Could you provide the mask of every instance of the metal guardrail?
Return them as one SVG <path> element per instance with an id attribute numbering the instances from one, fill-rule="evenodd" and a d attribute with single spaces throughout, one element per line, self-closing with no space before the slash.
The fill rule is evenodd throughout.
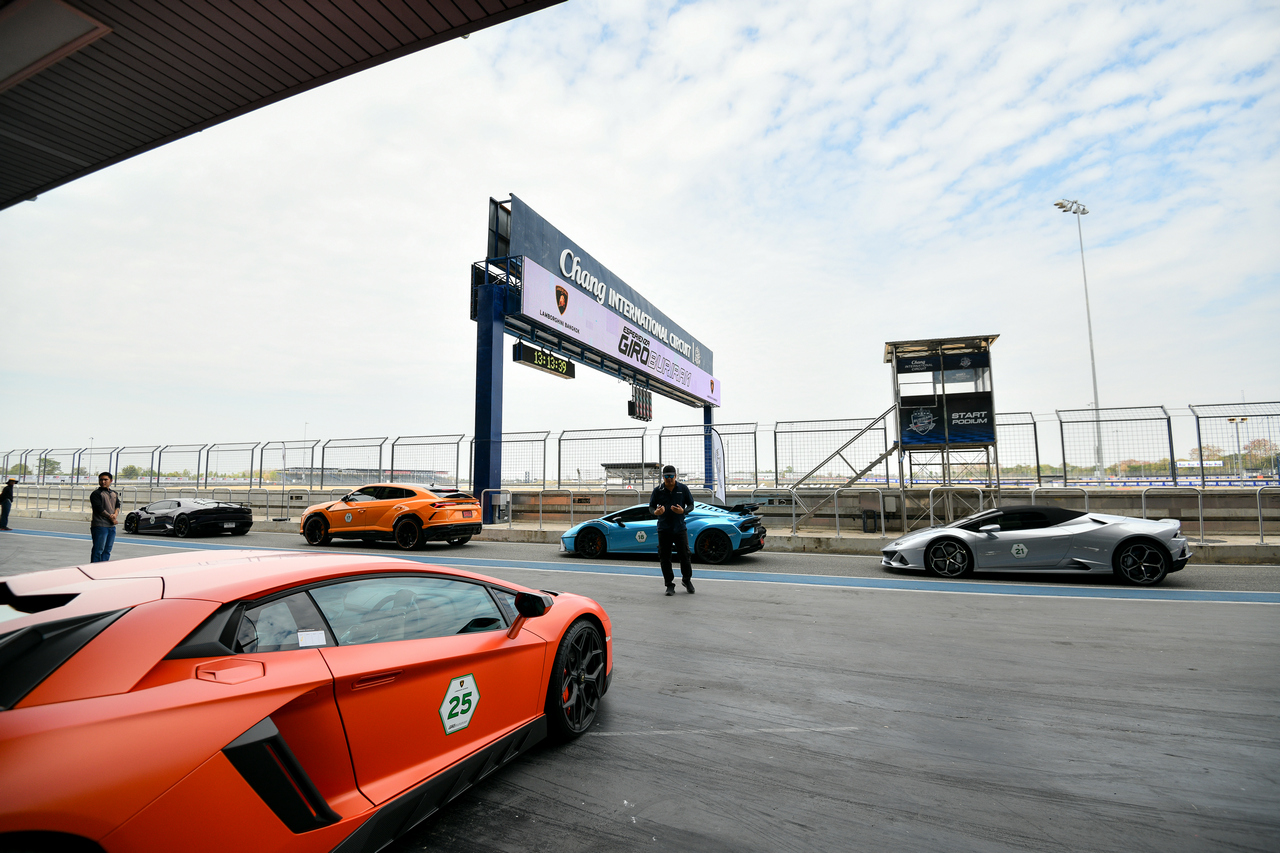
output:
<path id="1" fill-rule="evenodd" d="M 479 497 L 482 513 L 482 520 L 484 516 L 485 496 L 492 494 L 506 494 L 508 497 L 508 510 L 507 515 L 508 525 L 508 529 L 512 529 L 513 518 L 514 514 L 511 509 L 513 502 L 511 499 L 512 493 L 511 489 L 487 489 L 482 491 Z"/>
<path id="2" fill-rule="evenodd" d="M 1198 505 L 1198 537 L 1197 544 L 1205 545 L 1204 532 L 1205 523 L 1204 518 L 1203 493 L 1201 489 L 1190 486 L 1154 486 L 1143 489 L 1141 493 L 1141 510 L 1143 520 L 1147 519 L 1147 493 L 1153 491 L 1176 492 L 1192 492 L 1196 494 Z"/>
<path id="3" fill-rule="evenodd" d="M 794 489 L 785 487 L 772 487 L 770 488 L 758 488 L 752 489 L 750 497 L 750 502 L 755 503 L 756 494 L 761 492 L 770 493 L 780 493 L 788 495 L 791 500 L 791 515 L 792 521 L 791 532 L 792 536 L 796 534 L 796 506 L 799 501 Z"/>
<path id="4" fill-rule="evenodd" d="M 1031 504 L 1034 506 L 1036 502 L 1036 494 L 1039 492 L 1051 492 L 1060 493 L 1069 491 L 1074 492 L 1080 492 L 1084 497 L 1085 507 L 1084 511 L 1089 512 L 1089 495 L 1088 491 L 1080 487 L 1071 487 L 1067 486 L 1057 487 L 1051 486 L 1049 487 L 1035 487 L 1030 490 Z"/>
<path id="5" fill-rule="evenodd" d="M 1262 496 L 1264 491 L 1273 491 L 1280 492 L 1280 486 L 1263 486 L 1258 489 L 1256 497 L 1258 510 L 1259 528 L 1259 545 L 1265 545 L 1264 522 L 1262 503 Z"/>
<path id="6" fill-rule="evenodd" d="M 631 487 L 621 487 L 619 488 L 607 488 L 603 490 L 603 515 L 607 515 L 611 512 L 610 508 L 609 497 L 612 494 L 622 494 L 631 496 L 638 501 L 639 497 L 639 491 Z"/>
<path id="7" fill-rule="evenodd" d="M 878 494 L 880 517 L 877 525 L 882 539 L 887 538 L 884 507 L 884 495 L 882 489 L 870 487 L 844 487 L 836 490 L 833 499 L 833 507 L 835 515 L 835 529 L 837 538 L 841 537 L 840 527 L 839 498 L 841 492 L 865 493 L 872 492 Z"/>
<path id="8" fill-rule="evenodd" d="M 934 526 L 935 519 L 934 510 L 935 502 L 934 493 L 940 491 L 950 494 L 961 492 L 977 492 L 979 499 L 979 506 L 978 511 L 982 512 L 984 508 L 984 493 L 982 487 L 972 486 L 938 486 L 930 489 L 928 495 L 929 516 L 930 520 L 930 527 Z"/>
<path id="9" fill-rule="evenodd" d="M 568 502 L 570 527 L 574 527 L 573 515 L 575 494 L 571 489 L 543 489 L 538 492 L 539 502 L 539 514 L 538 529 L 543 530 L 543 496 L 549 493 L 554 494 L 566 494 L 570 497 Z"/>

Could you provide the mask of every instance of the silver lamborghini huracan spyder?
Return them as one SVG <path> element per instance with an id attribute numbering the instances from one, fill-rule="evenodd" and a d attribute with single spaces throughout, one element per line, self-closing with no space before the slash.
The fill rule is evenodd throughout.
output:
<path id="1" fill-rule="evenodd" d="M 882 548 L 882 566 L 889 568 L 922 569 L 940 577 L 957 578 L 975 570 L 986 572 L 1112 573 L 1125 582 L 1143 586 L 1161 583 L 1167 573 L 1183 569 L 1192 553 L 1180 530 L 1180 522 L 1174 519 L 1146 520 L 1044 506 L 1011 506 L 984 511 L 944 526 L 913 531 Z"/>

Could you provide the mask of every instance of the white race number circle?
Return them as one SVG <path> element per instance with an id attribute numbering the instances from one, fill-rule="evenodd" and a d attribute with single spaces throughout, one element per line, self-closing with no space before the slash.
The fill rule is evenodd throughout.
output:
<path id="1" fill-rule="evenodd" d="M 1015 558 L 1020 559 L 1027 556 L 1028 550 L 1024 544 L 1017 543 L 1011 546 L 1011 553 Z"/>
<path id="2" fill-rule="evenodd" d="M 473 675 L 469 674 L 451 680 L 439 710 L 439 714 L 447 736 L 468 727 L 480 699 L 480 694 Z"/>
<path id="3" fill-rule="evenodd" d="M 350 523 L 352 520 L 352 514 L 348 512 L 349 513 L 346 513 L 344 518 L 345 522 Z"/>
<path id="4" fill-rule="evenodd" d="M 635 535 L 636 541 L 642 543 L 646 541 L 647 537 L 646 532 L 642 531 L 637 531 Z"/>

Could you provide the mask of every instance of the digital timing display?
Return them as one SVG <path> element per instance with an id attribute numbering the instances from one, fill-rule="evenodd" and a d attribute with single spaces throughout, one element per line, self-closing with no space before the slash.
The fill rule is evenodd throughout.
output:
<path id="1" fill-rule="evenodd" d="M 525 346 L 523 342 L 517 341 L 513 347 L 513 361 L 524 364 L 562 378 L 575 378 L 575 365 L 571 362 L 547 352 L 531 347 Z"/>

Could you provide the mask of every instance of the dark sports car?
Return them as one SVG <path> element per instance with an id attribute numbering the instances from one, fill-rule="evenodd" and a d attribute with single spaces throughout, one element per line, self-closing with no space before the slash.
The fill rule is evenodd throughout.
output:
<path id="1" fill-rule="evenodd" d="M 245 535 L 252 526 L 251 509 L 239 504 L 212 500 L 183 498 L 157 501 L 131 512 L 125 517 L 124 526 L 125 533 L 171 532 L 182 538 L 197 534 L 230 533 L 234 535 Z"/>

